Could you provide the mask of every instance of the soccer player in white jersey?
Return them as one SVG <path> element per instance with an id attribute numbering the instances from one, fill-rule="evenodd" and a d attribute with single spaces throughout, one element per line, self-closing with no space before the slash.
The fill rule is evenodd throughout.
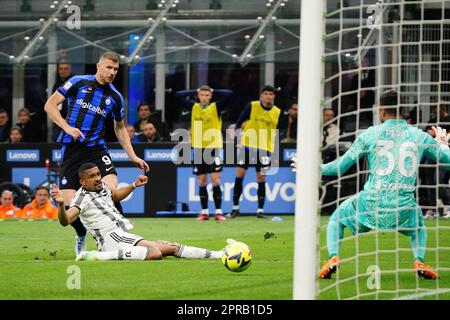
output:
<path id="1" fill-rule="evenodd" d="M 59 204 L 58 219 L 62 225 L 66 226 L 79 217 L 96 242 L 98 251 L 82 251 L 75 260 L 158 260 L 165 256 L 174 256 L 180 258 L 205 258 L 220 259 L 224 251 L 213 251 L 201 248 L 187 246 L 172 242 L 159 240 L 155 241 L 146 240 L 139 236 L 128 232 L 133 226 L 129 220 L 123 217 L 115 207 L 114 202 L 124 200 L 135 188 L 143 186 L 148 182 L 148 178 L 142 175 L 138 176 L 132 185 L 112 190 L 101 180 L 101 174 L 99 169 L 94 163 L 86 163 L 81 165 L 78 171 L 81 186 L 72 199 L 69 209 L 65 210 L 63 194 L 54 184 L 52 191 L 52 199 Z"/>

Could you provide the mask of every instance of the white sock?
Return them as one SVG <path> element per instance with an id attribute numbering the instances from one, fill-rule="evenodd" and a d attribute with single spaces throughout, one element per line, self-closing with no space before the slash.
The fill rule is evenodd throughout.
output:
<path id="1" fill-rule="evenodd" d="M 200 215 L 209 215 L 208 209 L 202 209 L 200 213 L 202 214 Z"/>
<path id="2" fill-rule="evenodd" d="M 239 205 L 233 205 L 232 208 L 232 210 L 239 210 Z"/>
<path id="3" fill-rule="evenodd" d="M 142 246 L 131 247 L 126 249 L 122 249 L 110 251 L 98 251 L 94 253 L 95 257 L 99 260 L 145 260 L 147 253 L 147 248 Z"/>
<path id="4" fill-rule="evenodd" d="M 178 252 L 174 255 L 179 258 L 196 259 L 203 258 L 220 259 L 223 253 L 223 251 L 213 251 L 202 248 L 193 247 L 182 245 L 180 245 Z"/>
<path id="5" fill-rule="evenodd" d="M 264 209 L 257 209 L 257 214 L 262 213 L 263 214 L 264 213 Z"/>
<path id="6" fill-rule="evenodd" d="M 215 212 L 216 216 L 218 214 L 222 215 L 223 213 L 222 209 L 216 209 Z"/>

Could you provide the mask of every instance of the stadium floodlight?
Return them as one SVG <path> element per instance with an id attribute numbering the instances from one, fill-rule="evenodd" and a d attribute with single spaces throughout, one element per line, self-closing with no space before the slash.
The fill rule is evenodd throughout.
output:
<path id="1" fill-rule="evenodd" d="M 272 19 L 277 11 L 281 8 L 281 3 L 284 3 L 284 0 L 278 0 L 276 4 L 274 5 L 269 13 L 261 24 L 251 40 L 250 41 L 243 52 L 240 56 L 239 61 L 242 65 L 246 65 L 248 62 L 248 55 L 255 47 L 259 39 L 260 40 L 261 40 L 259 36 L 262 34 L 268 25 L 270 23 L 275 20 Z M 273 0 L 266 3 L 270 6 L 273 1 Z"/>
<path id="2" fill-rule="evenodd" d="M 63 0 L 56 10 L 46 21 L 42 18 L 39 21 L 43 22 L 43 26 L 41 28 L 18 56 L 15 60 L 15 63 L 19 64 L 24 61 L 25 56 L 29 57 L 35 51 L 36 51 L 43 42 L 43 38 L 42 38 L 44 34 L 54 22 L 54 20 L 60 13 L 64 8 L 68 1 L 67 0 Z"/>
<path id="3" fill-rule="evenodd" d="M 176 0 L 171 0 L 170 2 L 166 4 L 165 8 L 160 12 L 158 16 L 153 22 L 142 38 L 140 42 L 136 47 L 133 52 L 129 55 L 127 59 L 127 63 L 131 65 L 135 61 L 135 56 L 141 51 L 146 44 L 148 44 L 148 40 L 150 37 L 160 25 L 162 23 L 166 21 L 167 19 L 165 16 L 169 11 L 172 7 Z M 165 0 L 164 2 L 161 3 L 165 3 Z M 150 18 L 149 21 L 151 21 Z"/>

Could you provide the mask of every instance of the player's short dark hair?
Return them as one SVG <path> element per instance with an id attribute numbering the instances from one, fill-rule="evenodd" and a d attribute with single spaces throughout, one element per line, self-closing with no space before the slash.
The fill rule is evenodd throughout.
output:
<path id="1" fill-rule="evenodd" d="M 384 107 L 389 106 L 396 106 L 399 104 L 398 93 L 394 90 L 388 90 L 381 95 L 380 100 L 380 106 Z"/>
<path id="2" fill-rule="evenodd" d="M 387 114 L 394 115 L 400 114 L 402 113 L 402 109 L 399 105 L 399 97 L 398 93 L 394 90 L 390 90 L 386 91 L 381 95 L 379 104 L 384 110 Z"/>
<path id="3" fill-rule="evenodd" d="M 108 59 L 116 63 L 119 63 L 120 60 L 119 57 L 116 53 L 108 51 L 102 54 L 99 60 L 106 59 Z"/>
<path id="4" fill-rule="evenodd" d="M 78 171 L 78 175 L 81 179 L 81 175 L 85 172 L 84 171 L 97 167 L 97 165 L 93 163 L 89 162 L 83 164 L 79 167 Z"/>
<path id="5" fill-rule="evenodd" d="M 36 193 L 40 190 L 46 190 L 49 195 L 50 193 L 50 192 L 48 188 L 43 185 L 40 185 L 35 188 L 35 193 Z"/>
<path id="6" fill-rule="evenodd" d="M 144 102 L 139 103 L 137 107 L 137 111 L 139 111 L 142 106 L 148 106 L 150 111 L 152 111 L 152 109 L 153 109 L 151 104 L 147 102 L 144 101 Z"/>
<path id="7" fill-rule="evenodd" d="M 5 109 L 1 108 L 0 109 L 0 113 L 7 113 L 7 111 Z"/>
<path id="8" fill-rule="evenodd" d="M 271 92 L 275 94 L 277 93 L 276 89 L 272 86 L 270 85 L 266 85 L 261 89 L 260 93 L 262 93 L 266 91 Z"/>

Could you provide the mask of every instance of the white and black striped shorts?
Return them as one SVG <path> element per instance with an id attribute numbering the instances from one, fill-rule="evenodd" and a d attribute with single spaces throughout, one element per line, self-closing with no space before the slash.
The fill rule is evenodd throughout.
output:
<path id="1" fill-rule="evenodd" d="M 121 229 L 116 229 L 107 233 L 102 237 L 97 237 L 99 236 L 94 237 L 97 243 L 97 247 L 99 251 L 110 251 L 122 249 L 126 249 L 128 247 L 134 246 L 140 241 L 144 239 L 140 236 L 126 232 Z"/>

